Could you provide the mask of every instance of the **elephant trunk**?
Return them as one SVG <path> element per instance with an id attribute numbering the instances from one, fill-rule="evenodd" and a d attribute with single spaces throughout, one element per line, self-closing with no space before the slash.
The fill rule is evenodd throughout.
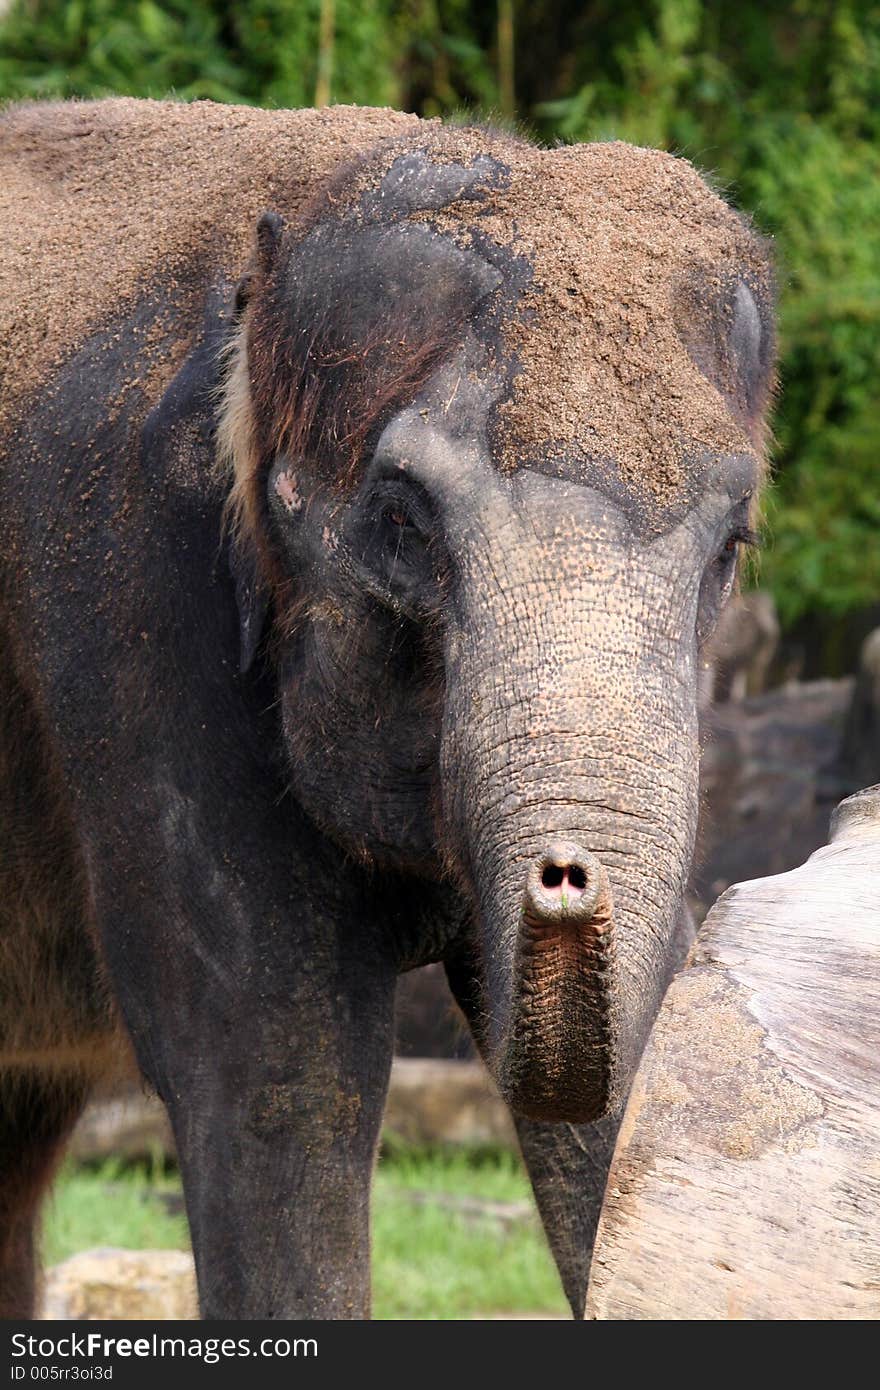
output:
<path id="1" fill-rule="evenodd" d="M 516 1111 L 533 1119 L 590 1121 L 607 1112 L 624 1093 L 660 997 L 666 954 L 682 898 L 695 832 L 698 758 L 693 640 L 657 613 L 650 594 L 617 576 L 613 592 L 600 579 L 566 584 L 559 572 L 543 581 L 533 557 L 527 584 L 474 585 L 468 618 L 449 639 L 442 759 L 446 819 L 457 828 L 459 855 L 477 906 L 484 1003 L 483 1045 L 502 1092 Z"/>

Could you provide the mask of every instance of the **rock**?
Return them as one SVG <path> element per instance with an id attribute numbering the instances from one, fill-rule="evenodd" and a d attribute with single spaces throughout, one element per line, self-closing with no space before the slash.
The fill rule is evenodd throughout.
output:
<path id="1" fill-rule="evenodd" d="M 432 964 L 408 972 L 399 979 L 397 991 L 395 1052 L 400 1056 L 472 1059 L 476 1053 L 463 1017 L 453 999 L 442 964 Z"/>
<path id="2" fill-rule="evenodd" d="M 68 1149 L 69 1156 L 76 1160 L 98 1162 L 112 1157 L 129 1161 L 152 1160 L 154 1156 L 166 1157 L 175 1153 L 170 1123 L 164 1106 L 158 1098 L 145 1092 L 134 1083 L 123 1095 L 97 1101 L 88 1106 L 73 1133 Z"/>
<path id="3" fill-rule="evenodd" d="M 856 685 L 843 736 L 840 760 L 842 775 L 854 789 L 880 782 L 880 627 L 869 634 L 862 644 Z"/>
<path id="4" fill-rule="evenodd" d="M 706 654 L 701 685 L 701 699 L 704 704 L 743 700 L 747 695 L 760 694 L 766 687 L 768 674 L 779 645 L 780 627 L 774 601 L 768 592 L 754 591 L 734 597 L 723 612 Z"/>
<path id="5" fill-rule="evenodd" d="M 409 1143 L 420 1145 L 436 1143 L 499 1144 L 515 1149 L 516 1140 L 510 1115 L 481 1062 L 395 1058 L 383 1128 L 387 1132 Z"/>
<path id="6" fill-rule="evenodd" d="M 840 774 L 839 751 L 853 691 L 853 680 L 847 679 L 786 685 L 757 697 L 713 707 L 703 714 L 704 751 L 701 769 L 702 816 L 692 881 L 698 920 L 731 883 L 781 873 L 797 866 L 825 841 L 829 816 L 837 800 L 853 788 Z"/>
<path id="7" fill-rule="evenodd" d="M 194 1267 L 191 1254 L 176 1250 L 135 1251 L 111 1248 L 100 1248 L 79 1253 L 47 1272 L 42 1307 L 43 1319 L 80 1320 L 189 1320 L 199 1317 Z"/>

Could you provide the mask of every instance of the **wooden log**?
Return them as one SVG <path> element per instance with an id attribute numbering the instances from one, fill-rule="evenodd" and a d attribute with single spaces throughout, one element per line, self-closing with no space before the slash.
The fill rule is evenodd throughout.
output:
<path id="1" fill-rule="evenodd" d="M 850 1319 L 880 1317 L 880 785 L 842 801 L 832 820 L 831 841 L 795 871 L 734 886 L 712 908 L 689 961 L 667 994 L 637 1075 L 617 1145 L 597 1236 L 586 1316 L 598 1319 Z"/>

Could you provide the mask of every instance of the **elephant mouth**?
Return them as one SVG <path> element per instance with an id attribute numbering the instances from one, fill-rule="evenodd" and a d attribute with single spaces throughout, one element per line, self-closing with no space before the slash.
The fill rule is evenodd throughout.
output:
<path id="1" fill-rule="evenodd" d="M 509 1027 L 495 1064 L 499 1083 L 506 1100 L 516 1112 L 534 1120 L 588 1122 L 599 1118 L 614 1104 L 617 1068 L 616 1023 L 612 1004 L 616 994 L 615 943 L 610 893 L 606 881 L 585 912 L 561 901 L 538 912 L 531 911 L 528 894 L 520 925 L 514 974 L 515 981 Z"/>

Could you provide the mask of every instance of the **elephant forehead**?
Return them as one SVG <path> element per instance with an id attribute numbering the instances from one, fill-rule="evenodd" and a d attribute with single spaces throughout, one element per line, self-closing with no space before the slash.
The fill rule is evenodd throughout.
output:
<path id="1" fill-rule="evenodd" d="M 627 487 L 656 500 L 671 501 L 688 481 L 692 460 L 722 454 L 761 454 L 760 419 L 737 407 L 736 310 L 745 286 L 747 330 L 768 299 L 769 268 L 763 244 L 685 160 L 617 142 L 544 151 L 517 141 L 498 142 L 487 164 L 485 134 L 445 131 L 427 158 L 471 166 L 474 176 L 466 190 L 445 205 L 410 213 L 460 242 L 490 255 L 499 251 L 509 290 L 500 330 L 501 354 L 508 371 L 509 388 L 495 415 L 494 454 L 503 470 L 554 457 L 573 463 L 612 462 Z"/>
<path id="2" fill-rule="evenodd" d="M 532 176 L 509 191 L 515 205 L 507 214 L 508 225 L 533 273 L 505 327 L 505 342 L 514 365 L 510 395 L 499 409 L 497 448 L 502 466 L 512 467 L 549 451 L 573 459 L 612 460 L 629 488 L 668 501 L 685 483 L 686 461 L 721 454 L 754 453 L 754 445 L 723 391 L 724 383 L 707 379 L 681 335 L 685 291 L 698 284 L 705 295 L 723 295 L 725 283 L 759 278 L 754 242 L 743 225 L 687 163 L 662 154 L 616 143 L 544 153 Z M 700 315 L 698 296 L 689 296 L 690 313 Z"/>
<path id="3" fill-rule="evenodd" d="M 602 236 L 580 228 L 554 256 L 546 241 L 538 240 L 531 257 L 535 278 L 504 327 L 504 341 L 512 365 L 511 390 L 497 412 L 496 453 L 502 468 L 512 469 L 540 458 L 566 460 L 578 477 L 578 462 L 608 460 L 629 489 L 669 503 L 685 484 L 691 461 L 721 455 L 757 454 L 753 442 L 717 384 L 702 373 L 679 336 L 674 305 L 677 266 L 669 259 L 651 254 L 619 225 Z"/>

